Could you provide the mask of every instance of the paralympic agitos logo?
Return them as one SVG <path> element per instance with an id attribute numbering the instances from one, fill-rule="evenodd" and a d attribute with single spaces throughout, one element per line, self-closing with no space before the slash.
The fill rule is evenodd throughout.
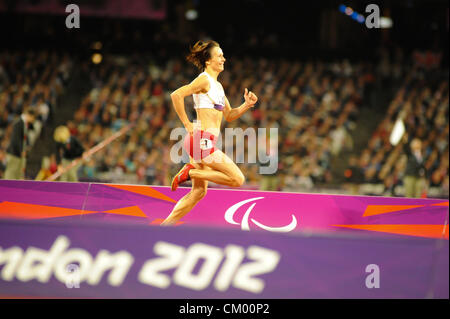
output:
<path id="1" fill-rule="evenodd" d="M 243 217 L 240 223 L 239 223 L 234 220 L 234 216 L 237 210 L 242 206 L 250 202 L 262 199 L 265 197 L 256 197 L 245 200 L 241 201 L 228 208 L 224 216 L 226 221 L 231 224 L 237 225 L 241 224 L 241 229 L 248 231 L 250 230 L 249 224 L 249 216 L 256 204 L 254 203 L 248 208 Z M 253 218 L 250 219 L 254 224 L 263 229 L 272 232 L 289 232 L 295 229 L 297 225 L 297 221 L 296 217 L 292 213 L 292 221 L 288 225 L 280 227 L 273 227 L 265 225 L 259 222 Z"/>

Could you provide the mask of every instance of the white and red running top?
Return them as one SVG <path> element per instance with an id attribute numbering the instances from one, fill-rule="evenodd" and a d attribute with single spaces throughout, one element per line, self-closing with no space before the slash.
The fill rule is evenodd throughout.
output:
<path id="1" fill-rule="evenodd" d="M 216 81 L 206 72 L 203 72 L 198 75 L 200 76 L 206 74 L 209 80 L 210 84 L 210 88 L 207 93 L 193 94 L 194 108 L 206 108 L 215 109 L 221 112 L 225 106 L 225 94 L 223 89 L 221 85 Z"/>

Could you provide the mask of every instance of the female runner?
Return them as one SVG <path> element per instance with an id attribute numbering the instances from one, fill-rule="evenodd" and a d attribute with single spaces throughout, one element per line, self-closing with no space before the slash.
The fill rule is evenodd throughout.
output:
<path id="1" fill-rule="evenodd" d="M 206 194 L 208 181 L 233 187 L 240 187 L 246 179 L 238 167 L 225 153 L 215 147 L 223 116 L 229 122 L 237 119 L 254 106 L 258 99 L 256 95 L 246 88 L 244 94 L 245 103 L 236 108 L 231 108 L 222 86 L 217 80 L 218 76 L 224 69 L 225 58 L 222 50 L 217 42 L 211 40 L 203 42 L 199 40 L 191 49 L 187 59 L 203 72 L 189 84 L 181 87 L 170 94 L 176 112 L 188 132 L 184 141 L 184 147 L 190 157 L 190 163 L 185 165 L 174 178 L 172 182 L 172 191 L 176 190 L 179 185 L 188 180 L 192 180 L 192 190 L 178 201 L 170 215 L 160 225 L 174 225 L 193 208 Z M 184 98 L 193 94 L 195 110 L 201 129 L 194 131 L 193 123 L 189 121 L 185 111 Z"/>

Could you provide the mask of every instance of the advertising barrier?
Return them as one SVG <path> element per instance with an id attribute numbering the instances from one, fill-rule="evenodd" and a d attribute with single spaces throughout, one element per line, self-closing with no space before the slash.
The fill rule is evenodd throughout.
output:
<path id="1" fill-rule="evenodd" d="M 33 296 L 57 298 L 185 298 L 249 298 L 253 299 L 280 298 L 449 298 L 449 248 L 447 240 L 408 237 L 400 238 L 375 234 L 332 235 L 278 234 L 267 232 L 245 232 L 238 230 L 199 228 L 191 226 L 183 227 L 168 227 L 110 223 L 74 222 L 67 224 L 44 221 L 11 221 L 3 220 L 0 224 L 0 297 L 20 297 Z"/>
<path id="2" fill-rule="evenodd" d="M 395 234 L 400 237 L 407 236 L 448 239 L 448 199 L 432 199 L 394 198 L 381 197 L 271 192 L 225 189 L 208 189 L 207 194 L 179 223 L 179 227 L 190 225 L 235 229 L 246 231 L 283 232 L 313 231 L 338 232 L 344 231 Z M 66 222 L 75 221 L 114 221 L 144 224 L 158 224 L 169 215 L 177 201 L 189 192 L 190 188 L 179 188 L 176 192 L 172 192 L 169 187 L 87 183 L 74 183 L 0 180 L 0 218 L 41 219 Z"/>
<path id="3" fill-rule="evenodd" d="M 1 180 L 0 185 L 0 296 L 4 297 L 97 298 L 333 298 L 449 298 L 448 200 L 395 198 L 251 191 L 243 190 L 209 189 L 205 198 L 174 227 L 162 227 L 157 225 L 169 214 L 177 201 L 190 191 L 184 187 L 172 193 L 169 187 L 158 187 L 110 184 L 15 181 Z"/>

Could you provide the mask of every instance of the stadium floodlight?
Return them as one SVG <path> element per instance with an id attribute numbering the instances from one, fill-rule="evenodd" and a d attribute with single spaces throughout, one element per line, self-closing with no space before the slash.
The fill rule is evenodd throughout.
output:
<path id="1" fill-rule="evenodd" d="M 92 56 L 92 61 L 94 64 L 98 64 L 101 63 L 103 58 L 101 54 L 99 53 L 94 53 Z"/>
<path id="2" fill-rule="evenodd" d="M 198 12 L 196 10 L 192 9 L 191 9 L 187 11 L 186 11 L 185 15 L 187 20 L 193 20 L 197 19 L 198 15 Z"/>
<path id="3" fill-rule="evenodd" d="M 350 16 L 352 15 L 354 11 L 353 10 L 351 7 L 347 7 L 345 10 L 345 13 Z"/>
<path id="4" fill-rule="evenodd" d="M 393 22 L 391 18 L 387 17 L 380 17 L 380 27 L 383 28 L 392 28 L 393 24 Z"/>
<path id="5" fill-rule="evenodd" d="M 350 17 L 361 24 L 365 22 L 365 16 L 356 11 L 352 8 L 343 4 L 342 4 L 340 5 L 339 6 L 339 11 Z"/>
<path id="6" fill-rule="evenodd" d="M 362 14 L 358 14 L 357 19 L 356 19 L 359 23 L 363 23 L 365 22 L 365 18 Z"/>

